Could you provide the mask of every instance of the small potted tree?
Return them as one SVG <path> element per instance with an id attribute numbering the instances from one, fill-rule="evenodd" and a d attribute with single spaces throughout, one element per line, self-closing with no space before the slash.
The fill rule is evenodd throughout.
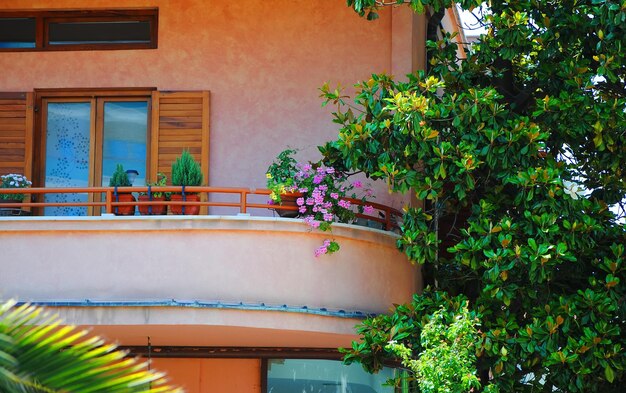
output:
<path id="1" fill-rule="evenodd" d="M 163 204 L 139 204 L 139 210 L 141 215 L 163 215 L 167 214 L 167 205 Z M 141 192 L 138 197 L 139 201 L 166 201 L 169 193 L 159 192 L 154 192 L 150 190 L 147 192 Z M 147 186 L 151 187 L 155 186 L 162 187 L 167 185 L 167 176 L 160 172 L 157 175 L 158 180 L 155 182 L 148 182 Z"/>
<path id="2" fill-rule="evenodd" d="M 128 175 L 124 169 L 122 164 L 117 164 L 116 169 L 110 179 L 109 184 L 110 187 L 128 187 L 132 186 L 130 181 Z M 127 205 L 123 206 L 116 206 L 114 209 L 114 215 L 134 215 L 135 211 L 135 205 Z M 130 192 L 122 193 L 115 190 L 114 195 L 116 202 L 134 202 L 135 200 L 134 196 Z"/>
<path id="3" fill-rule="evenodd" d="M 196 202 L 200 200 L 198 193 L 191 193 L 185 192 L 184 187 L 189 186 L 200 186 L 203 182 L 203 176 L 200 164 L 196 162 L 188 150 L 184 150 L 181 156 L 176 159 L 172 166 L 172 184 L 175 186 L 183 186 L 183 193 L 173 193 L 171 197 L 171 202 L 182 201 L 189 201 Z M 171 213 L 181 215 L 195 215 L 199 214 L 200 206 L 185 206 L 181 204 L 171 203 Z"/>

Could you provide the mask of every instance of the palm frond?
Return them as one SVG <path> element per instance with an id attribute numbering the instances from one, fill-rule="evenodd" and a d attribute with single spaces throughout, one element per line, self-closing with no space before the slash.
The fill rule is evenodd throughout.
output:
<path id="1" fill-rule="evenodd" d="M 167 385 L 165 377 L 162 373 L 147 370 L 147 364 L 127 357 L 125 353 L 117 350 L 115 345 L 105 344 L 103 340 L 97 337 L 87 337 L 87 331 L 79 330 L 72 326 L 65 326 L 57 316 L 48 313 L 38 307 L 27 304 L 18 306 L 14 299 L 0 304 L 0 391 L 10 393 L 130 393 L 141 392 L 152 393 L 181 392 L 181 390 Z"/>

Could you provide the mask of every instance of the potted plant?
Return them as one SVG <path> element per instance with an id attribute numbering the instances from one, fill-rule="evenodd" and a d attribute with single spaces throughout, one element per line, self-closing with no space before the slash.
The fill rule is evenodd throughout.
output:
<path id="1" fill-rule="evenodd" d="M 0 176 L 0 188 L 28 188 L 33 184 L 24 175 L 16 174 L 8 174 Z M 2 193 L 0 196 L 0 203 L 20 203 L 24 200 L 25 194 L 19 193 L 6 194 Z M 10 208 L 2 209 L 3 212 L 7 211 L 11 214 L 21 214 L 21 210 L 15 206 Z"/>
<path id="2" fill-rule="evenodd" d="M 291 149 L 286 149 L 281 152 L 269 166 L 266 171 L 267 187 L 270 191 L 270 203 L 285 206 L 297 207 L 296 200 L 304 195 L 298 190 L 295 184 L 295 177 L 299 170 L 297 161 L 292 156 L 298 151 Z M 301 214 L 296 210 L 290 210 L 276 209 L 276 212 L 282 217 L 296 218 Z"/>
<path id="3" fill-rule="evenodd" d="M 356 215 L 355 208 L 361 213 L 371 214 L 374 210 L 372 206 L 367 205 L 354 207 L 346 198 L 359 199 L 365 203 L 365 197 L 372 197 L 370 189 L 363 189 L 361 181 L 348 182 L 349 175 L 330 166 L 325 166 L 323 162 L 301 164 L 292 157 L 296 150 L 288 149 L 280 153 L 267 170 L 267 185 L 271 191 L 270 196 L 272 203 L 279 203 L 283 205 L 290 203 L 293 197 L 296 211 L 285 211 L 294 214 L 289 217 L 303 217 L 305 223 L 314 228 L 324 231 L 330 232 L 332 222 L 353 223 Z M 333 253 L 339 250 L 339 245 L 335 240 L 327 239 L 315 251 L 316 256 Z M 347 194 L 354 189 L 359 189 L 365 194 L 358 198 L 356 193 Z M 286 216 L 279 211 L 282 217 Z"/>
<path id="4" fill-rule="evenodd" d="M 117 164 L 116 169 L 110 179 L 109 184 L 110 187 L 128 187 L 132 186 L 127 173 L 124 169 L 122 164 Z M 135 205 L 125 205 L 123 206 L 116 206 L 114 209 L 114 215 L 134 215 L 135 211 Z M 125 193 L 119 192 L 118 193 L 116 188 L 114 195 L 116 202 L 134 202 L 135 199 L 132 193 L 126 192 Z"/>
<path id="5" fill-rule="evenodd" d="M 196 202 L 200 200 L 198 193 L 186 193 L 184 187 L 189 186 L 200 186 L 203 182 L 203 176 L 200 164 L 196 162 L 188 150 L 183 150 L 182 155 L 176 159 L 172 166 L 172 184 L 175 186 L 183 186 L 183 193 L 173 193 L 171 196 L 171 202 L 180 201 L 189 201 Z M 195 215 L 199 214 L 200 206 L 185 206 L 181 204 L 171 204 L 171 211 L 173 214 L 184 215 Z"/>
<path id="6" fill-rule="evenodd" d="M 163 204 L 138 204 L 139 210 L 141 215 L 163 215 L 167 214 L 167 205 Z M 150 189 L 146 192 L 140 192 L 138 197 L 139 201 L 166 201 L 169 193 L 159 192 L 152 192 Z M 147 186 L 151 187 L 155 186 L 162 187 L 167 185 L 167 176 L 160 172 L 157 175 L 158 180 L 155 182 L 148 182 Z"/>

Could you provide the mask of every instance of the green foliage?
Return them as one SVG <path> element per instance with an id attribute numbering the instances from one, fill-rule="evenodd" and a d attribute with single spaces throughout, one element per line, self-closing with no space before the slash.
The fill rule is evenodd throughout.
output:
<path id="1" fill-rule="evenodd" d="M 112 175 L 109 181 L 109 187 L 127 187 L 132 186 L 127 173 L 125 171 L 122 164 L 117 164 L 116 169 Z"/>
<path id="2" fill-rule="evenodd" d="M 146 186 L 157 187 L 163 187 L 167 186 L 167 176 L 163 173 L 158 171 L 157 176 L 157 181 L 153 182 L 147 182 Z M 169 198 L 170 194 L 168 191 L 168 193 L 160 192 L 152 192 L 152 196 L 156 198 L 160 198 L 164 196 L 164 195 Z M 148 192 L 140 192 L 139 195 L 148 195 Z"/>
<path id="3" fill-rule="evenodd" d="M 320 148 L 326 160 L 386 181 L 394 192 L 414 192 L 425 206 L 406 210 L 402 235 L 397 244 L 412 261 L 422 264 L 426 282 L 451 295 L 465 294 L 471 311 L 481 315 L 481 331 L 476 343 L 476 365 L 483 391 L 522 392 L 621 392 L 626 364 L 626 280 L 624 206 L 626 195 L 626 86 L 626 8 L 621 2 L 592 0 L 575 2 L 522 1 L 490 3 L 490 12 L 480 16 L 488 31 L 472 48 L 466 59 L 458 59 L 454 36 L 445 32 L 439 40 L 428 42 L 428 70 L 411 75 L 402 83 L 387 75 L 375 75 L 356 86 L 355 105 L 347 105 L 340 89 L 320 88 L 327 104 L 337 105 L 333 117 L 340 128 L 338 139 Z M 397 307 L 393 315 L 366 321 L 360 330 L 364 341 L 352 347 L 345 360 L 362 362 L 368 369 L 377 370 L 385 359 L 396 356 L 384 348 L 392 338 L 419 355 L 422 324 L 450 299 L 430 290 L 412 304 Z M 367 0 L 347 2 L 362 16 L 376 11 L 380 3 Z M 409 1 L 417 12 L 431 4 L 436 12 L 444 2 Z M 468 9 L 477 3 L 464 0 L 461 7 Z M 393 338 L 401 328 L 404 336 Z"/>
<path id="4" fill-rule="evenodd" d="M 420 390 L 424 393 L 465 393 L 481 386 L 476 375 L 475 363 L 476 359 L 474 346 L 478 338 L 478 333 L 468 309 L 464 307 L 460 310 L 447 310 L 443 308 L 434 312 L 427 323 L 422 326 L 420 337 L 420 343 L 423 349 L 417 356 L 417 359 L 412 359 L 413 351 L 403 344 L 399 344 L 394 340 L 390 341 L 385 349 L 392 352 L 402 360 L 402 364 L 410 369 L 416 374 Z"/>
<path id="5" fill-rule="evenodd" d="M 162 374 L 147 370 L 146 364 L 138 363 L 135 359 L 126 358 L 124 353 L 115 350 L 115 346 L 106 344 L 99 338 L 87 338 L 87 331 L 78 331 L 72 326 L 58 327 L 62 324 L 58 317 L 45 313 L 42 309 L 29 305 L 16 306 L 13 300 L 0 305 L 0 391 L 10 393 L 99 392 L 103 393 L 160 392 L 177 392 L 181 390 L 165 385 L 165 379 Z"/>
<path id="6" fill-rule="evenodd" d="M 195 160 L 188 150 L 183 150 L 181 156 L 176 159 L 172 166 L 172 184 L 176 186 L 200 186 L 203 182 L 203 176 L 201 166 Z"/>

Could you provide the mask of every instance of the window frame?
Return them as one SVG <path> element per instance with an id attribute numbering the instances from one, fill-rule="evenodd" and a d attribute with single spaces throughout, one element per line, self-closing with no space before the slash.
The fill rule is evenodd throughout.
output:
<path id="1" fill-rule="evenodd" d="M 0 48 L 0 52 L 60 51 L 103 50 L 158 49 L 158 8 L 126 8 L 122 9 L 96 9 L 74 10 L 0 10 L 0 18 L 35 18 L 35 48 Z M 110 22 L 136 21 L 148 22 L 150 26 L 150 41 L 145 43 L 113 43 L 63 44 L 49 44 L 49 27 L 51 23 L 94 22 Z"/>

